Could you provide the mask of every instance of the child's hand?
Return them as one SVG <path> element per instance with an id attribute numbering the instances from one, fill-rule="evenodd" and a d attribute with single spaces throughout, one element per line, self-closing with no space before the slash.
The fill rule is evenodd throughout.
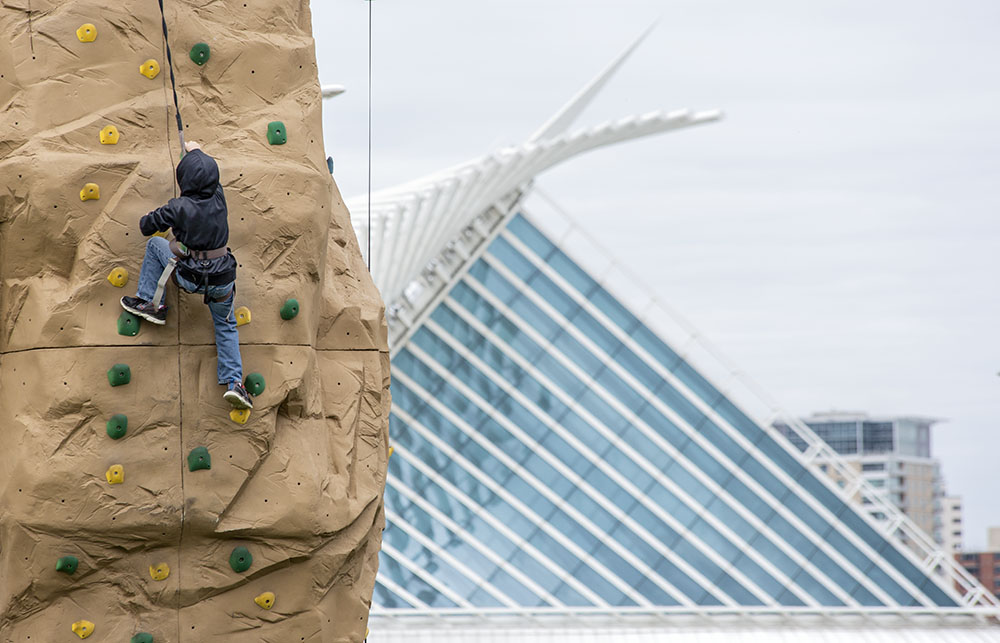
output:
<path id="1" fill-rule="evenodd" d="M 191 152 L 195 150 L 201 150 L 201 147 L 199 143 L 195 141 L 189 141 L 185 143 L 185 152 Z"/>

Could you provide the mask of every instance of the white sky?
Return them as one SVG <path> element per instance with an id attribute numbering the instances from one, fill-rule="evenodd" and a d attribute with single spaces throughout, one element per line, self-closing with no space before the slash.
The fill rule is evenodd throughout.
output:
<path id="1" fill-rule="evenodd" d="M 833 408 L 948 418 L 934 432 L 934 453 L 942 460 L 948 492 L 964 496 L 966 548 L 984 548 L 986 526 L 1000 524 L 1000 334 L 1000 217 L 1000 85 L 998 81 L 1000 4 L 989 0 L 924 1 L 764 0 L 754 3 L 714 0 L 480 0 L 469 2 L 375 0 L 374 13 L 373 187 L 387 187 L 524 140 L 655 18 L 662 22 L 578 125 L 583 126 L 660 108 L 724 109 L 727 118 L 721 123 L 613 147 L 572 160 L 539 178 L 538 185 L 634 270 L 787 408 L 801 414 Z M 312 3 L 321 82 L 346 84 L 349 92 L 325 104 L 325 140 L 340 188 L 348 198 L 367 189 L 367 1 L 324 0 Z"/>

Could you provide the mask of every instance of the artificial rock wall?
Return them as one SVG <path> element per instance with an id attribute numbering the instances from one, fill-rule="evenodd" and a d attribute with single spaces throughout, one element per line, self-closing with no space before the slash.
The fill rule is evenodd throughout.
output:
<path id="1" fill-rule="evenodd" d="M 232 420 L 217 383 L 212 321 L 200 297 L 168 291 L 169 323 L 118 332 L 119 297 L 134 293 L 145 241 L 137 227 L 138 217 L 176 195 L 172 173 L 179 151 L 158 2 L 151 0 L 114 3 L 95 0 L 0 0 L 0 358 L 0 642 L 107 641 L 357 642 L 364 638 L 383 525 L 382 493 L 387 458 L 388 354 L 382 303 L 362 260 L 348 216 L 326 166 L 321 129 L 321 104 L 308 4 L 305 0 L 164 0 L 186 138 L 199 141 L 219 163 L 230 211 L 231 246 L 240 264 L 236 304 L 250 310 L 250 323 L 239 328 L 245 373 L 260 373 L 266 384 L 245 424 Z M 129 383 L 112 387 L 107 373 L 116 363 L 129 366 Z M 298 300 L 300 314 L 286 321 L 278 312 L 289 297 Z M 272 145 L 267 125 L 281 120 L 287 141 Z M 126 268 L 131 280 L 120 289 L 106 278 L 117 268 Z"/>

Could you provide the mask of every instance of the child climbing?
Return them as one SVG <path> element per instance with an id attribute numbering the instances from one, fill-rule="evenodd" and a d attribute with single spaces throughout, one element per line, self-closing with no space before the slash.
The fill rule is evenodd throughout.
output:
<path id="1" fill-rule="evenodd" d="M 147 243 L 135 297 L 124 296 L 120 302 L 124 309 L 155 324 L 166 324 L 167 307 L 164 303 L 166 281 L 175 268 L 174 281 L 185 292 L 203 295 L 213 320 L 218 358 L 218 384 L 228 386 L 222 397 L 236 409 L 251 409 L 253 405 L 249 395 L 242 383 L 242 365 L 236 321 L 233 311 L 235 298 L 236 260 L 226 246 L 229 236 L 227 208 L 217 162 L 203 151 L 198 143 L 192 141 L 185 144 L 186 154 L 176 167 L 176 179 L 182 195 L 140 218 L 139 229 L 147 236 L 172 229 L 177 241 L 168 242 L 165 238 L 153 236 Z"/>

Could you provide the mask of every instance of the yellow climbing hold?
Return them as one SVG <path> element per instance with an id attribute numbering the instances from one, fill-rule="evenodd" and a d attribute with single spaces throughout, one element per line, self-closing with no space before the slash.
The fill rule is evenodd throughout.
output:
<path id="1" fill-rule="evenodd" d="M 72 631 L 80 637 L 78 638 L 84 639 L 90 636 L 93 632 L 95 628 L 95 624 L 86 620 L 81 620 L 72 624 Z"/>
<path id="2" fill-rule="evenodd" d="M 85 23 L 78 28 L 76 32 L 79 41 L 86 43 L 95 41 L 97 37 L 97 29 L 95 25 L 90 23 Z"/>
<path id="3" fill-rule="evenodd" d="M 167 236 L 167 231 L 156 231 L 152 236 L 164 238 L 168 237 Z"/>
<path id="4" fill-rule="evenodd" d="M 248 307 L 242 306 L 237 308 L 235 312 L 237 327 L 251 323 L 251 312 Z"/>
<path id="5" fill-rule="evenodd" d="M 109 484 L 120 484 L 124 482 L 124 470 L 122 465 L 112 465 L 106 472 L 105 476 Z"/>
<path id="6" fill-rule="evenodd" d="M 251 412 L 250 409 L 235 409 L 235 408 L 231 410 L 229 415 L 231 420 L 239 424 L 246 424 L 250 417 Z"/>
<path id="7" fill-rule="evenodd" d="M 119 288 L 123 287 L 127 284 L 129 277 L 128 271 L 124 268 L 120 267 L 116 267 L 108 274 L 107 280 L 114 286 Z"/>
<path id="8" fill-rule="evenodd" d="M 270 610 L 273 606 L 276 598 L 274 592 L 265 592 L 254 598 L 254 602 L 262 608 Z"/>
<path id="9" fill-rule="evenodd" d="M 118 143 L 119 137 L 119 133 L 117 129 L 114 125 L 108 125 L 100 131 L 100 141 L 102 145 L 114 145 Z"/>
<path id="10" fill-rule="evenodd" d="M 163 562 L 149 567 L 149 572 L 152 579 L 156 581 L 164 581 L 169 575 L 170 569 L 167 563 Z"/>
<path id="11" fill-rule="evenodd" d="M 160 72 L 160 67 L 158 62 L 154 59 L 150 59 L 141 64 L 139 69 L 140 73 L 153 80 Z"/>
<path id="12" fill-rule="evenodd" d="M 388 457 L 390 457 L 393 455 L 394 451 L 394 447 L 392 446 L 390 446 L 388 452 Z"/>
<path id="13" fill-rule="evenodd" d="M 100 196 L 100 187 L 95 183 L 88 183 L 80 190 L 80 197 L 81 201 L 94 200 L 99 200 Z"/>

